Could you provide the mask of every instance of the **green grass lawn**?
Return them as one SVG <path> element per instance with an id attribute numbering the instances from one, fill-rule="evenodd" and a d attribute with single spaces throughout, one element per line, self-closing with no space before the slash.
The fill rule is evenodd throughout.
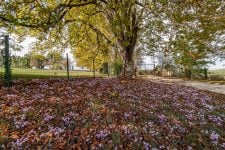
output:
<path id="1" fill-rule="evenodd" d="M 220 75 L 225 76 L 225 69 L 219 69 L 217 70 L 209 70 L 209 73 L 212 75 Z"/>
<path id="2" fill-rule="evenodd" d="M 65 70 L 52 70 L 38 69 L 34 69 L 16 68 L 12 68 L 12 75 L 13 79 L 24 78 L 28 79 L 37 78 L 44 78 L 55 77 L 60 78 L 67 77 L 67 71 Z M 70 71 L 69 73 L 70 77 L 85 76 L 93 76 L 93 72 L 91 71 Z M 101 77 L 105 75 L 103 74 L 99 74 L 101 73 L 96 72 L 96 76 Z M 2 68 L 0 68 L 0 75 L 2 76 L 4 69 Z"/>

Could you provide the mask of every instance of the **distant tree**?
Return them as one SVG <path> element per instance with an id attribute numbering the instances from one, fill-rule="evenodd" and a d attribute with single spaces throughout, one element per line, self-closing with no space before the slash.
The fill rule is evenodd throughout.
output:
<path id="1" fill-rule="evenodd" d="M 48 52 L 46 56 L 46 63 L 44 64 L 51 65 L 52 67 L 52 69 L 57 69 L 55 70 L 59 69 L 60 70 L 65 68 L 66 67 L 65 60 L 62 56 L 62 52 L 54 50 L 52 50 Z"/>
<path id="2" fill-rule="evenodd" d="M 35 67 L 39 69 L 43 69 L 44 68 L 44 64 L 46 61 L 46 59 L 44 55 L 39 53 L 32 52 L 31 55 L 30 65 L 31 67 Z"/>
<path id="3" fill-rule="evenodd" d="M 22 58 L 22 67 L 27 68 L 31 68 L 30 64 L 31 60 L 31 58 L 30 54 L 25 54 Z"/>
<path id="4" fill-rule="evenodd" d="M 20 59 L 21 61 L 20 56 L 12 56 L 11 59 L 12 62 L 11 63 L 12 67 L 17 68 L 21 67 L 20 66 L 20 61 L 21 63 Z"/>
<path id="5" fill-rule="evenodd" d="M 221 7 L 224 7 L 225 2 L 219 1 L 213 3 L 209 1 L 205 1 L 201 3 L 197 2 L 193 2 L 190 8 L 186 5 L 181 5 L 180 8 L 175 6 L 170 10 L 173 12 L 170 16 L 170 25 L 174 37 L 169 40 L 170 47 L 171 52 L 173 53 L 174 59 L 176 63 L 182 65 L 186 73 L 196 68 L 200 68 L 204 67 L 211 62 L 212 55 L 222 50 L 216 49 L 211 45 L 217 41 L 216 36 L 220 33 L 225 31 L 223 27 L 224 18 L 221 18 L 221 15 L 225 13 L 222 11 Z M 218 20 L 217 16 L 218 17 L 222 20 Z"/>
<path id="6" fill-rule="evenodd" d="M 99 49 L 99 52 L 95 49 L 92 50 L 92 47 L 79 47 L 75 50 L 74 54 L 76 58 L 77 65 L 81 67 L 85 67 L 91 69 L 93 69 L 93 64 L 95 68 L 96 69 L 100 69 L 104 63 L 105 62 L 107 62 L 108 58 L 107 60 L 107 55 L 104 55 Z"/>
<path id="7" fill-rule="evenodd" d="M 201 1 L 197 0 L 195 1 L 183 1 L 181 4 L 181 1 L 165 1 L 164 5 L 157 6 L 158 10 L 153 13 L 154 16 L 151 15 L 149 20 L 147 20 L 149 27 L 142 34 L 142 38 L 143 48 L 147 49 L 146 54 L 156 58 L 162 64 L 174 63 L 178 66 L 182 66 L 186 70 L 190 70 L 194 68 L 198 68 L 202 67 L 211 62 L 211 57 L 221 55 L 224 51 L 225 44 L 224 40 L 225 32 L 224 25 L 225 19 L 224 17 L 225 1 L 213 1 L 209 0 Z M 162 67 L 166 65 L 162 65 Z"/>
<path id="8" fill-rule="evenodd" d="M 30 68 L 30 56 L 31 55 L 27 54 L 23 56 L 14 56 L 16 55 L 11 56 L 11 60 L 12 62 L 11 63 L 12 67 L 19 68 Z"/>
<path id="9" fill-rule="evenodd" d="M 55 51 L 49 51 L 47 54 L 46 58 L 48 62 L 53 63 L 59 62 L 63 59 L 62 54 L 61 52 Z"/>

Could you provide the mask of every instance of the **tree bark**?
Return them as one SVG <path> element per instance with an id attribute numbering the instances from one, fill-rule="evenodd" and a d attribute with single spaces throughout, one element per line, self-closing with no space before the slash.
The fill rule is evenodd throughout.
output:
<path id="1" fill-rule="evenodd" d="M 132 36 L 127 39 L 129 40 L 125 40 L 129 42 L 129 45 L 128 46 L 124 46 L 121 44 L 122 45 L 121 48 L 120 53 L 122 54 L 123 62 L 123 69 L 122 76 L 130 78 L 134 76 L 135 76 L 136 73 L 134 72 L 136 71 L 134 66 L 135 64 L 134 65 L 133 55 L 135 47 L 137 42 L 138 32 L 138 26 L 134 26 L 133 28 L 133 32 Z"/>
<path id="2" fill-rule="evenodd" d="M 133 53 L 134 49 L 130 49 L 129 47 L 122 47 L 120 51 L 123 59 L 122 58 L 123 62 L 123 66 L 121 74 L 123 77 L 132 78 L 135 74 L 133 55 Z"/>

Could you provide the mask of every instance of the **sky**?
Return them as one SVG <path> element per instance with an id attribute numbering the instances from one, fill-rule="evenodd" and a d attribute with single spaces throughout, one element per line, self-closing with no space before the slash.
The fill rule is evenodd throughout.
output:
<path id="1" fill-rule="evenodd" d="M 36 39 L 34 38 L 28 38 L 24 40 L 21 44 L 23 46 L 23 50 L 22 51 L 24 52 L 20 53 L 22 52 L 17 52 L 16 54 L 20 55 L 20 56 L 25 54 L 29 51 L 30 43 L 31 45 L 34 41 L 35 42 Z M 68 56 L 71 61 L 74 61 L 74 59 L 73 55 L 70 50 L 71 49 L 65 49 L 65 52 L 63 53 L 63 57 L 66 57 L 66 53 L 68 53 Z"/>
<path id="2" fill-rule="evenodd" d="M 215 64 L 210 64 L 209 67 L 210 70 L 225 69 L 225 60 L 217 60 L 216 59 Z"/>
<path id="3" fill-rule="evenodd" d="M 214 61 L 214 64 L 209 64 L 207 68 L 210 70 L 225 69 L 225 59 L 223 60 L 216 59 L 218 60 Z M 144 63 L 148 65 L 146 65 L 147 68 L 152 66 L 149 64 L 154 64 L 153 61 L 150 56 L 145 56 L 143 59 Z"/>

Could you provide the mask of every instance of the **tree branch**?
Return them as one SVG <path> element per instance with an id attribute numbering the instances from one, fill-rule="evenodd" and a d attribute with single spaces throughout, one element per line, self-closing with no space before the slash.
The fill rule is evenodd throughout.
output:
<path id="1" fill-rule="evenodd" d="M 135 3 L 136 4 L 140 6 L 144 7 L 145 5 L 141 3 L 136 0 Z"/>
<path id="2" fill-rule="evenodd" d="M 76 19 L 70 19 L 72 20 L 67 20 L 66 19 L 65 24 L 73 22 L 79 21 L 86 25 L 91 29 L 96 32 L 96 33 L 101 35 L 106 39 L 109 44 L 113 45 L 113 42 L 103 33 L 93 25 L 91 23 L 84 20 Z"/>
<path id="3" fill-rule="evenodd" d="M 0 16 L 0 20 L 2 20 L 4 22 L 16 25 L 25 27 L 34 28 L 38 28 L 43 25 L 41 24 L 43 23 L 37 24 L 28 24 L 20 22 L 17 21 L 13 19 L 14 20 L 11 20 L 2 16 Z"/>
<path id="4" fill-rule="evenodd" d="M 86 6 L 87 5 L 96 4 L 97 0 L 91 0 L 89 1 L 77 4 L 69 4 L 71 3 L 67 4 L 59 4 L 59 6 L 62 6 L 70 8 L 77 7 Z"/>

